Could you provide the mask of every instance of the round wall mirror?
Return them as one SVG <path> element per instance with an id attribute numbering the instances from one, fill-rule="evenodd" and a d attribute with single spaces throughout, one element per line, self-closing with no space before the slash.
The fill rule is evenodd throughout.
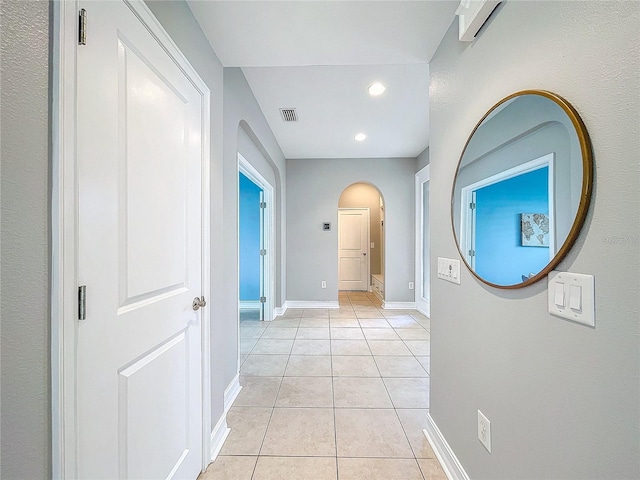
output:
<path id="1" fill-rule="evenodd" d="M 576 110 L 564 99 L 550 92 L 533 90 L 519 92 L 505 98 L 488 111 L 471 133 L 459 161 L 452 192 L 452 224 L 459 251 L 468 268 L 481 281 L 498 288 L 521 288 L 544 278 L 561 260 L 575 242 L 587 212 L 591 196 L 593 171 L 591 143 L 585 127 Z"/>

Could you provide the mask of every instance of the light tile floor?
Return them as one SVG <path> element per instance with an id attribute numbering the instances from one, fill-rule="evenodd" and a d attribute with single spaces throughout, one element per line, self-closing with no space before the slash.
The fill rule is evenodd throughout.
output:
<path id="1" fill-rule="evenodd" d="M 231 432 L 215 461 L 198 480 L 252 480 L 276 479 L 299 480 L 377 480 L 447 479 L 423 433 L 429 406 L 430 320 L 415 310 L 383 310 L 374 294 L 363 292 L 339 292 L 340 309 L 314 310 L 291 309 L 272 322 L 258 322 L 253 312 L 241 312 L 241 391 L 228 413 L 227 422 Z"/>

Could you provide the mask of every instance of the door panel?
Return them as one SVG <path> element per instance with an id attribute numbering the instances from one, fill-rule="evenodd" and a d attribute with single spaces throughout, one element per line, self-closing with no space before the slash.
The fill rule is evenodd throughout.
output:
<path id="1" fill-rule="evenodd" d="M 202 460 L 202 392 L 201 311 L 192 310 L 193 299 L 202 295 L 202 225 L 203 111 L 203 96 L 156 38 L 125 2 L 81 2 L 88 12 L 91 27 L 87 45 L 78 48 L 78 219 L 79 231 L 78 278 L 87 288 L 87 318 L 79 323 L 77 335 L 78 470 L 80 478 L 197 478 Z"/>
<path id="2" fill-rule="evenodd" d="M 369 209 L 340 209 L 338 226 L 339 276 L 338 286 L 339 290 L 354 290 L 367 291 L 370 283 L 369 278 Z"/>

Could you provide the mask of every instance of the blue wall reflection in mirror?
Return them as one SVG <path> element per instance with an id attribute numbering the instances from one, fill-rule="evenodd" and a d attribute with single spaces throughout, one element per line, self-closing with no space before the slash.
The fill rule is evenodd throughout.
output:
<path id="1" fill-rule="evenodd" d="M 531 273 L 537 273 L 545 267 L 549 261 L 549 247 L 522 247 L 520 214 L 529 212 L 548 213 L 549 209 L 548 186 L 548 167 L 544 167 L 476 190 L 475 268 L 478 275 L 490 282 L 503 285 L 517 284 L 523 281 L 522 276 L 527 276 Z"/>
<path id="2" fill-rule="evenodd" d="M 249 301 L 255 302 L 259 301 L 260 295 L 260 198 L 262 190 L 244 175 L 240 172 L 239 177 L 239 277 L 240 302 Z"/>

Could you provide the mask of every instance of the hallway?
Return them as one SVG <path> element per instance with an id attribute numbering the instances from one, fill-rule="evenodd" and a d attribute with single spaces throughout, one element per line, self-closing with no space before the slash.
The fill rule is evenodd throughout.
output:
<path id="1" fill-rule="evenodd" d="M 215 462 L 200 476 L 200 480 L 229 479 L 239 480 L 278 479 L 323 480 L 369 479 L 400 480 L 446 478 L 422 431 L 429 405 L 430 320 L 414 310 L 383 310 L 374 294 L 363 292 L 339 292 L 340 309 L 288 309 L 286 314 L 269 323 L 260 322 L 249 312 L 241 312 L 241 391 L 228 413 L 227 419 L 231 432 Z"/>

